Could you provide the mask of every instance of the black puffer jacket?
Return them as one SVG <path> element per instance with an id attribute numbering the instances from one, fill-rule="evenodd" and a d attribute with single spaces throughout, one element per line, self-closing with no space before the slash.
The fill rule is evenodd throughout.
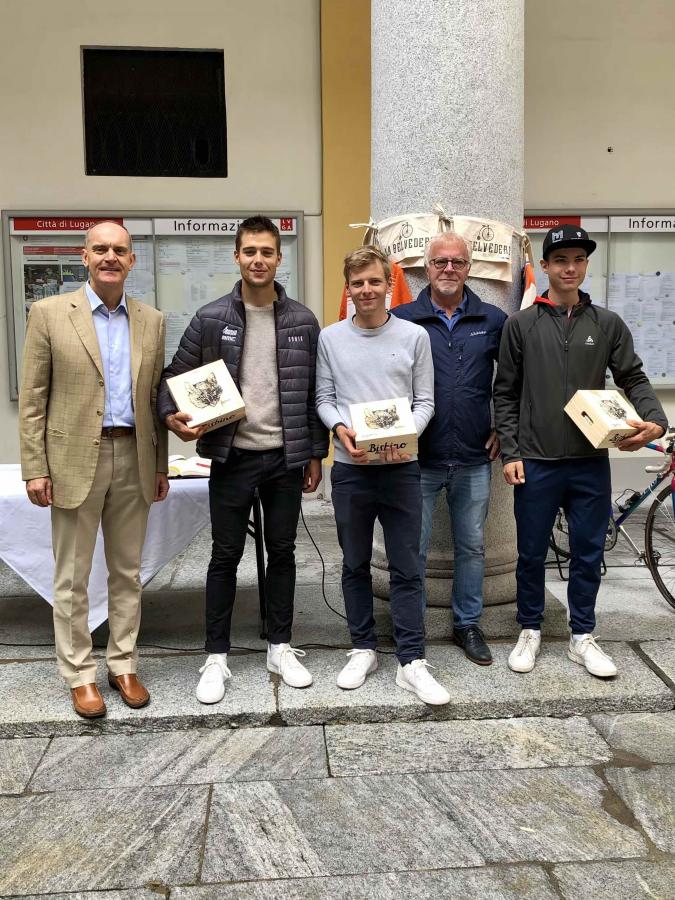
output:
<path id="1" fill-rule="evenodd" d="M 281 414 L 286 464 L 289 469 L 303 466 L 312 458 L 324 459 L 328 451 L 328 433 L 316 414 L 315 403 L 315 371 L 317 342 L 320 329 L 316 318 L 308 308 L 288 297 L 280 283 L 274 282 L 278 300 L 274 303 L 277 340 L 277 361 Z M 164 370 L 157 401 L 158 413 L 161 420 L 178 411 L 166 385 L 166 379 L 219 359 L 224 361 L 235 383 L 239 386 L 239 372 L 243 349 L 246 321 L 240 281 L 235 284 L 231 293 L 200 308 L 185 331 L 173 360 Z M 200 456 L 223 462 L 227 460 L 238 422 L 205 433 L 196 445 Z"/>
<path id="2" fill-rule="evenodd" d="M 604 389 L 607 369 L 611 372 L 616 386 L 623 390 L 642 418 L 667 428 L 667 419 L 635 351 L 630 330 L 616 313 L 592 304 L 587 294 L 579 291 L 580 301 L 569 318 L 566 310 L 552 303 L 545 292 L 533 305 L 510 316 L 504 326 L 493 393 L 496 430 L 501 443 L 502 456 L 504 463 L 524 459 L 556 460 L 577 457 L 608 456 L 608 450 L 594 448 L 564 411 L 564 407 L 578 389 Z"/>

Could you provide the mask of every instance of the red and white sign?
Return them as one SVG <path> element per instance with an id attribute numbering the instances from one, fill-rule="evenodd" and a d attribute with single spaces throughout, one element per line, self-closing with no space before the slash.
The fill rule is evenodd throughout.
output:
<path id="1" fill-rule="evenodd" d="M 101 222 L 110 221 L 123 225 L 123 218 L 72 216 L 67 217 L 59 216 L 52 216 L 45 214 L 44 216 L 34 217 L 16 217 L 11 220 L 11 234 L 33 234 L 42 232 L 83 233 L 93 226 Z"/>
<path id="2" fill-rule="evenodd" d="M 536 230 L 547 231 L 552 228 L 556 228 L 562 225 L 567 224 L 582 226 L 582 221 L 581 216 L 577 215 L 539 215 L 535 216 L 524 216 L 524 230 Z"/>
<path id="3" fill-rule="evenodd" d="M 80 255 L 83 247 L 65 246 L 53 246 L 49 245 L 31 246 L 26 245 L 22 248 L 24 256 L 67 256 Z"/>
<path id="4" fill-rule="evenodd" d="M 546 232 L 553 228 L 557 228 L 565 224 L 581 227 L 590 233 L 602 234 L 607 232 L 609 220 L 607 216 L 577 215 L 559 215 L 554 213 L 548 214 L 524 216 L 524 230 L 532 232 Z"/>

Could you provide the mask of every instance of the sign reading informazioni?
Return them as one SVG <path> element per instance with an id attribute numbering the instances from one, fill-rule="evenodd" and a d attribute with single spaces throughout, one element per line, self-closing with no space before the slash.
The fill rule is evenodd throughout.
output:
<path id="1" fill-rule="evenodd" d="M 638 232 L 665 233 L 675 233 L 675 215 L 662 215 L 656 214 L 640 214 L 610 217 L 609 223 L 611 232 L 622 233 Z"/>
<path id="2" fill-rule="evenodd" d="M 208 236 L 235 234 L 244 218 L 215 218 L 205 217 L 183 218 L 172 217 L 168 218 L 154 219 L 154 233 L 159 236 L 176 235 L 185 236 L 189 235 Z M 272 219 L 283 235 L 297 235 L 297 219 L 291 216 Z"/>

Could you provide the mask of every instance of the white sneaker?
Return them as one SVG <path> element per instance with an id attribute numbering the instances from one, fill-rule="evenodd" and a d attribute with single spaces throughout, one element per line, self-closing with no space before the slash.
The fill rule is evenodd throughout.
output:
<path id="1" fill-rule="evenodd" d="M 346 654 L 351 658 L 337 676 L 337 686 L 348 691 L 354 689 L 361 687 L 365 682 L 367 676 L 378 668 L 377 653 L 371 649 L 353 649 Z"/>
<path id="2" fill-rule="evenodd" d="M 396 684 L 400 687 L 414 693 L 424 702 L 431 705 L 443 705 L 450 702 L 450 694 L 435 679 L 427 669 L 434 668 L 424 659 L 417 659 L 403 666 L 398 665 L 396 677 Z"/>
<path id="3" fill-rule="evenodd" d="M 571 638 L 567 653 L 570 660 L 585 666 L 588 672 L 598 677 L 614 677 L 617 673 L 617 668 L 610 656 L 601 649 L 592 634 L 585 634 L 577 640 Z"/>
<path id="4" fill-rule="evenodd" d="M 296 649 L 287 644 L 268 645 L 267 658 L 267 670 L 273 673 L 278 674 L 289 687 L 302 688 L 312 685 L 312 676 L 298 658 L 306 655 L 303 650 Z"/>
<path id="5" fill-rule="evenodd" d="M 536 658 L 540 651 L 541 639 L 541 631 L 533 629 L 522 629 L 516 645 L 508 658 L 508 666 L 513 672 L 524 673 L 532 671 L 535 665 Z"/>
<path id="6" fill-rule="evenodd" d="M 196 690 L 197 699 L 202 703 L 207 704 L 218 703 L 223 697 L 225 692 L 224 681 L 231 678 L 231 673 L 227 665 L 227 654 L 210 654 L 207 658 L 205 665 L 200 668 L 201 677 Z"/>

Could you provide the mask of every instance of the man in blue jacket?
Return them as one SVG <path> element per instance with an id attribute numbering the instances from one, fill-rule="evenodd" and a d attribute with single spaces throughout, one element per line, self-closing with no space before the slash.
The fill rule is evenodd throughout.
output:
<path id="1" fill-rule="evenodd" d="M 499 446 L 491 424 L 490 405 L 494 367 L 506 314 L 495 306 L 484 302 L 465 284 L 471 265 L 471 248 L 459 234 L 449 232 L 433 237 L 425 250 L 425 267 L 430 282 L 414 302 L 397 307 L 392 313 L 422 326 L 430 335 L 434 368 L 435 415 L 419 441 L 423 509 L 420 561 L 423 577 L 431 533 L 433 512 L 438 493 L 445 488 L 454 544 L 454 567 L 452 593 L 453 640 L 473 663 L 491 665 L 492 656 L 479 625 L 483 604 L 483 584 L 485 564 L 484 527 L 490 496 L 491 462 L 498 455 Z"/>

